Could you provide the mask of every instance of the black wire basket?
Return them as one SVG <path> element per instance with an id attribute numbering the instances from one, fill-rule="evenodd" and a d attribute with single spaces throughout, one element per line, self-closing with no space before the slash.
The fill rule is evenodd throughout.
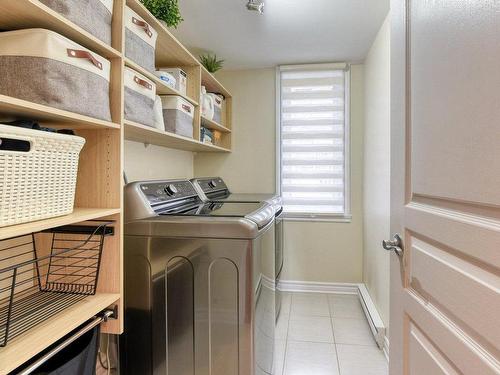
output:
<path id="1" fill-rule="evenodd" d="M 101 222 L 89 221 L 80 224 L 60 227 L 41 232 L 0 241 L 0 347 L 7 345 L 8 341 L 44 321 L 88 296 L 96 293 L 100 266 L 105 237 L 113 234 L 112 222 Z"/>

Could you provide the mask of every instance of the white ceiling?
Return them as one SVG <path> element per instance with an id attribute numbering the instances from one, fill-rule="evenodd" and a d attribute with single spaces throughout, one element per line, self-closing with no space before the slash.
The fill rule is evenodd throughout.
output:
<path id="1" fill-rule="evenodd" d="M 389 9 L 389 0 L 265 0 L 265 11 L 264 15 L 246 10 L 246 0 L 179 0 L 183 21 L 174 34 L 196 55 L 204 51 L 213 52 L 225 60 L 225 69 L 245 69 L 275 66 L 281 64 L 342 61 L 355 62 L 363 61 Z"/>

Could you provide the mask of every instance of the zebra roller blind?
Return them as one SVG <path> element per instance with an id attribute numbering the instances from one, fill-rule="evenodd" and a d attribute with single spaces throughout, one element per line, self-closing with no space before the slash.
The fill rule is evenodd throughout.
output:
<path id="1" fill-rule="evenodd" d="M 348 176 L 346 155 L 348 154 L 348 102 L 346 98 L 348 94 L 348 74 L 344 66 L 322 64 L 296 67 L 283 67 L 279 68 L 280 97 L 280 188 L 283 199 L 284 209 L 288 216 L 310 217 L 321 216 L 338 216 L 347 215 L 349 210 L 347 202 L 348 190 Z"/>

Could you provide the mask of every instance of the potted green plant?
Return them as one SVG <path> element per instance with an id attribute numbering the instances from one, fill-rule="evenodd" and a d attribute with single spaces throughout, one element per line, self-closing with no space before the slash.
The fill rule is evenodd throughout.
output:
<path id="1" fill-rule="evenodd" d="M 223 67 L 224 60 L 218 59 L 216 54 L 210 55 L 211 54 L 207 54 L 205 55 L 201 55 L 200 57 L 200 61 L 203 66 L 211 73 L 214 73 L 219 70 Z"/>
<path id="2" fill-rule="evenodd" d="M 140 0 L 149 11 L 157 18 L 168 26 L 176 28 L 183 19 L 180 13 L 178 0 Z"/>

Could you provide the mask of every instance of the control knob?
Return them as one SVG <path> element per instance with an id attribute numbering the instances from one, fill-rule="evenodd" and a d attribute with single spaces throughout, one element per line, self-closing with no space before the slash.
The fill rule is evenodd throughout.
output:
<path id="1" fill-rule="evenodd" d="M 209 187 L 214 188 L 217 186 L 217 182 L 216 180 L 212 180 L 208 183 L 209 185 Z"/>
<path id="2" fill-rule="evenodd" d="M 177 194 L 178 192 L 178 191 L 177 187 L 173 184 L 170 184 L 166 186 L 165 189 L 164 189 L 167 194 L 171 196 Z"/>

